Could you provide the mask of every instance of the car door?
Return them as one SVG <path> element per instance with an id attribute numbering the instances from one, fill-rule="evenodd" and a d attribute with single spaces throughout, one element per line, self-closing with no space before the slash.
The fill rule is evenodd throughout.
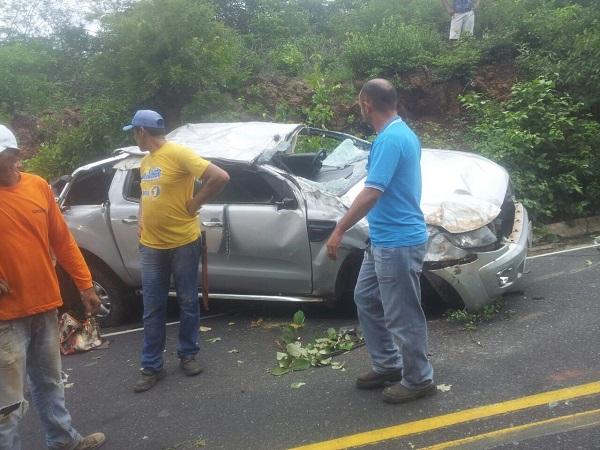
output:
<path id="1" fill-rule="evenodd" d="M 116 171 L 112 167 L 112 163 L 89 167 L 77 171 L 65 189 L 64 195 L 60 197 L 59 203 L 65 219 L 80 248 L 100 259 L 122 278 L 127 276 L 123 268 L 120 256 L 110 231 L 109 212 L 110 205 L 109 194 Z"/>
<path id="2" fill-rule="evenodd" d="M 229 293 L 274 295 L 283 294 L 310 294 L 312 287 L 311 260 L 306 221 L 306 213 L 303 203 L 298 201 L 293 190 L 285 179 L 275 173 L 242 164 L 222 166 L 230 174 L 230 182 L 218 198 L 212 202 L 223 206 L 223 251 L 217 254 L 213 263 L 209 260 L 211 291 Z"/>
<path id="3" fill-rule="evenodd" d="M 134 168 L 127 170 L 119 170 L 115 176 L 115 181 L 110 191 L 111 209 L 110 218 L 115 239 L 119 248 L 126 268 L 132 277 L 141 285 L 141 269 L 139 251 L 139 241 L 137 233 L 139 219 L 138 215 L 141 192 L 140 187 L 140 175 L 139 168 Z M 207 234 L 207 243 L 209 258 L 213 263 L 213 267 L 220 259 L 215 257 L 222 247 L 223 225 L 223 205 L 204 205 L 200 212 L 200 220 L 204 222 L 203 228 Z M 210 263 L 208 271 L 212 270 Z"/>

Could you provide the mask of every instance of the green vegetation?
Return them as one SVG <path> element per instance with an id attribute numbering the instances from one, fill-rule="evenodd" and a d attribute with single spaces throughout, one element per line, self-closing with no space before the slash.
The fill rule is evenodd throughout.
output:
<path id="1" fill-rule="evenodd" d="M 131 145 L 130 137 L 118 130 L 139 107 L 161 110 L 171 129 L 187 121 L 265 120 L 298 122 L 368 136 L 373 132 L 361 124 L 355 96 L 362 81 L 378 75 L 391 78 L 399 90 L 403 116 L 419 131 L 424 145 L 477 151 L 509 168 L 518 198 L 524 201 L 536 220 L 541 222 L 600 213 L 600 184 L 594 176 L 600 168 L 600 11 L 596 0 L 496 0 L 483 3 L 476 16 L 475 36 L 451 43 L 447 39 L 449 16 L 437 0 L 81 0 L 78 11 L 68 11 L 60 0 L 47 0 L 34 12 L 18 0 L 6 0 L 0 19 L 0 120 L 13 126 L 28 151 L 27 168 L 50 178 L 106 155 L 119 146 Z M 324 145 L 316 138 L 305 142 L 306 150 L 316 151 Z"/>
<path id="2" fill-rule="evenodd" d="M 567 94 L 562 94 L 557 91 L 555 82 L 542 78 L 516 84 L 507 100 L 501 102 L 485 99 L 476 93 L 463 97 L 463 103 L 472 114 L 475 124 L 471 133 L 479 151 L 486 156 L 499 162 L 510 171 L 515 189 L 523 196 L 526 207 L 537 213 L 540 218 L 576 217 L 600 206 L 600 158 L 598 154 L 600 147 L 600 124 L 585 112 L 584 105 L 575 101 Z"/>
<path id="3" fill-rule="evenodd" d="M 305 316 L 302 311 L 297 311 L 294 315 L 291 323 L 282 326 L 283 333 L 277 343 L 280 350 L 276 353 L 277 367 L 270 369 L 271 374 L 278 376 L 295 371 L 302 371 L 311 367 L 330 366 L 334 369 L 342 369 L 344 364 L 339 362 L 332 362 L 332 357 L 351 350 L 364 344 L 364 340 L 356 334 L 354 330 L 336 330 L 332 328 L 328 329 L 325 336 L 315 338 L 303 346 L 299 330 L 304 326 Z"/>
<path id="4" fill-rule="evenodd" d="M 496 303 L 485 305 L 481 311 L 477 312 L 470 312 L 465 309 L 451 310 L 447 311 L 445 314 L 449 322 L 455 322 L 463 324 L 466 331 L 474 331 L 479 324 L 492 321 L 502 309 L 503 305 L 500 301 Z"/>

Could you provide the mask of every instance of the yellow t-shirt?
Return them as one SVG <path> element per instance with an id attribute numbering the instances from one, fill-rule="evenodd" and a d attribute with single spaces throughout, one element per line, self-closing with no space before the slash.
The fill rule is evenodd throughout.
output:
<path id="1" fill-rule="evenodd" d="M 172 142 L 168 142 L 154 152 L 149 154 L 142 159 L 140 169 L 142 194 L 141 199 L 143 227 L 140 242 L 146 246 L 159 249 L 168 249 L 182 246 L 191 243 L 199 237 L 200 231 L 197 215 L 192 216 L 187 212 L 186 203 L 193 195 L 194 182 L 197 177 L 201 177 L 210 163 L 196 154 L 193 150 Z"/>

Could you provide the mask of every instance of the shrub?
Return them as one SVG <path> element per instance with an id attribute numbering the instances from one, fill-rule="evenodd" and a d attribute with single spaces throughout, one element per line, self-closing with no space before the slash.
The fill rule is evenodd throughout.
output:
<path id="1" fill-rule="evenodd" d="M 274 67 L 284 74 L 290 76 L 295 76 L 299 74 L 305 62 L 304 56 L 298 47 L 295 44 L 287 42 L 278 48 L 271 53 L 271 57 Z"/>
<path id="2" fill-rule="evenodd" d="M 600 125 L 583 112 L 583 104 L 576 102 L 568 95 L 557 92 L 554 81 L 543 78 L 517 84 L 513 87 L 511 97 L 503 102 L 492 101 L 477 94 L 471 94 L 461 98 L 462 103 L 471 113 L 476 123 L 471 133 L 472 144 L 479 152 L 501 164 L 508 169 L 517 192 L 534 217 L 544 220 L 578 216 L 594 213 L 600 205 L 600 181 L 597 176 L 600 169 Z"/>
<path id="3" fill-rule="evenodd" d="M 121 146 L 128 140 L 129 136 L 120 130 L 129 118 L 129 111 L 121 102 L 105 98 L 97 98 L 82 110 L 83 121 L 80 126 L 71 128 L 61 129 L 52 140 L 42 145 L 37 155 L 25 162 L 27 170 L 38 174 L 48 179 L 54 178 L 71 172 L 80 165 L 94 161 L 111 154 L 113 150 Z M 134 145 L 133 142 L 124 145 Z M 48 128 L 53 126 L 49 123 Z"/>
<path id="4" fill-rule="evenodd" d="M 404 24 L 399 17 L 395 16 L 384 19 L 382 26 L 374 26 L 370 32 L 348 32 L 345 45 L 344 58 L 357 76 L 372 76 L 382 74 L 390 75 L 396 73 L 431 65 L 434 60 L 434 56 L 440 53 L 442 46 L 441 36 L 433 30 L 422 26 L 410 24 Z"/>

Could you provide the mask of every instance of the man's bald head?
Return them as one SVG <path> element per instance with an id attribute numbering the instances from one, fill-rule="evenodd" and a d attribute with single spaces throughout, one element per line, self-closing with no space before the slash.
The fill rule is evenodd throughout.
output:
<path id="1" fill-rule="evenodd" d="M 379 78 L 377 79 L 373 79 L 365 83 L 360 91 L 359 98 L 369 102 L 375 111 L 386 113 L 389 112 L 397 112 L 397 92 L 394 86 L 387 80 Z"/>

